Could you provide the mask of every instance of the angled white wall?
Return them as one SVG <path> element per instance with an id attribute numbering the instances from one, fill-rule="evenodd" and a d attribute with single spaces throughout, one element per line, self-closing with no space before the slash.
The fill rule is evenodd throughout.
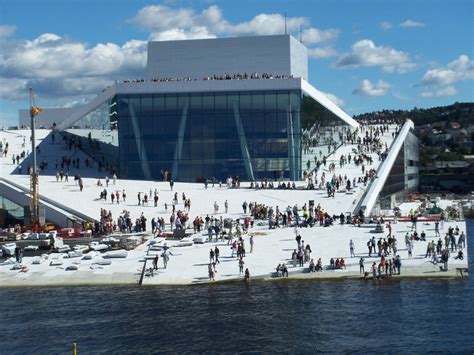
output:
<path id="1" fill-rule="evenodd" d="M 193 40 L 171 41 L 157 41 L 148 43 L 148 54 L 147 74 L 148 78 L 161 78 L 165 77 L 178 78 L 189 77 L 199 79 L 211 75 L 248 73 L 249 75 L 254 72 L 261 73 L 291 75 L 308 79 L 307 60 L 307 48 L 290 35 L 273 35 L 271 36 L 260 36 Z"/>

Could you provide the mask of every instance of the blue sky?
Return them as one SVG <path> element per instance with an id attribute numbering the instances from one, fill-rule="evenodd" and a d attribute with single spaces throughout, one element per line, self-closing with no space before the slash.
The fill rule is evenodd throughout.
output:
<path id="1" fill-rule="evenodd" d="M 472 102 L 474 97 L 474 2 L 470 0 L 399 0 L 277 1 L 236 0 L 232 1 L 177 1 L 169 0 L 160 2 L 113 0 L 30 1 L 18 0 L 5 0 L 0 3 L 0 126 L 17 124 L 18 108 L 28 108 L 28 87 L 33 86 L 37 94 L 37 103 L 44 107 L 68 107 L 87 102 L 106 86 L 115 80 L 143 77 L 146 63 L 146 42 L 151 39 L 158 40 L 241 36 L 245 35 L 282 33 L 284 29 L 283 14 L 286 10 L 289 32 L 298 37 L 301 26 L 303 41 L 309 50 L 309 78 L 311 83 L 352 114 L 384 109 L 406 109 L 444 105 L 456 102 Z"/>

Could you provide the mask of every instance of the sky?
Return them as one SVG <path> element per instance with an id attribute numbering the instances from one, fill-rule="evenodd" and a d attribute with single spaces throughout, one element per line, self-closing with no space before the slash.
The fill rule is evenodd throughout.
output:
<path id="1" fill-rule="evenodd" d="M 148 40 L 162 40 L 228 37 L 284 33 L 286 11 L 288 32 L 303 41 L 308 48 L 309 62 L 309 82 L 351 115 L 386 109 L 403 109 L 422 108 L 474 101 L 474 1 L 470 0 L 249 0 L 195 0 L 191 1 L 169 0 L 154 2 L 139 0 L 0 0 L 0 127 L 18 124 L 18 110 L 29 106 L 28 88 L 32 86 L 36 94 L 37 105 L 41 107 L 72 107 L 86 102 L 115 80 L 132 79 L 145 77 Z"/>

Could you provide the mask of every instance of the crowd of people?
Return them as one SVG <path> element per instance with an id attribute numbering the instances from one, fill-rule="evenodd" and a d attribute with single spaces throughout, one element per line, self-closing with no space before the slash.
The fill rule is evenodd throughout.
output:
<path id="1" fill-rule="evenodd" d="M 210 80 L 236 80 L 259 79 L 291 79 L 296 78 L 292 75 L 281 74 L 263 73 L 254 72 L 252 73 L 236 73 L 232 74 L 228 73 L 208 75 L 204 76 L 201 80 L 209 81 Z M 136 83 L 153 82 L 157 83 L 170 82 L 181 82 L 198 81 L 199 79 L 188 76 L 182 77 L 166 77 L 147 79 L 139 79 L 125 80 L 121 82 L 126 83 Z M 120 83 L 117 80 L 116 83 Z"/>

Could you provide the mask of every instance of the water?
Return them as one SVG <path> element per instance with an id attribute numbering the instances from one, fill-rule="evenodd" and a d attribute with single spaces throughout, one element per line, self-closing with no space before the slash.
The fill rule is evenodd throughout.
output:
<path id="1" fill-rule="evenodd" d="M 79 354 L 89 353 L 214 352 L 349 352 L 454 352 L 473 353 L 474 347 L 474 275 L 466 279 L 441 280 L 325 281 L 298 282 L 294 281 L 242 284 L 218 284 L 207 286 L 173 287 L 76 287 L 0 289 L 1 308 L 0 323 L 0 354 L 21 353 L 39 354 L 70 353 L 73 342 L 77 342 Z M 474 220 L 468 222 L 468 239 L 470 250 L 474 252 Z M 474 259 L 471 251 L 469 265 L 470 271 L 474 270 Z"/>

